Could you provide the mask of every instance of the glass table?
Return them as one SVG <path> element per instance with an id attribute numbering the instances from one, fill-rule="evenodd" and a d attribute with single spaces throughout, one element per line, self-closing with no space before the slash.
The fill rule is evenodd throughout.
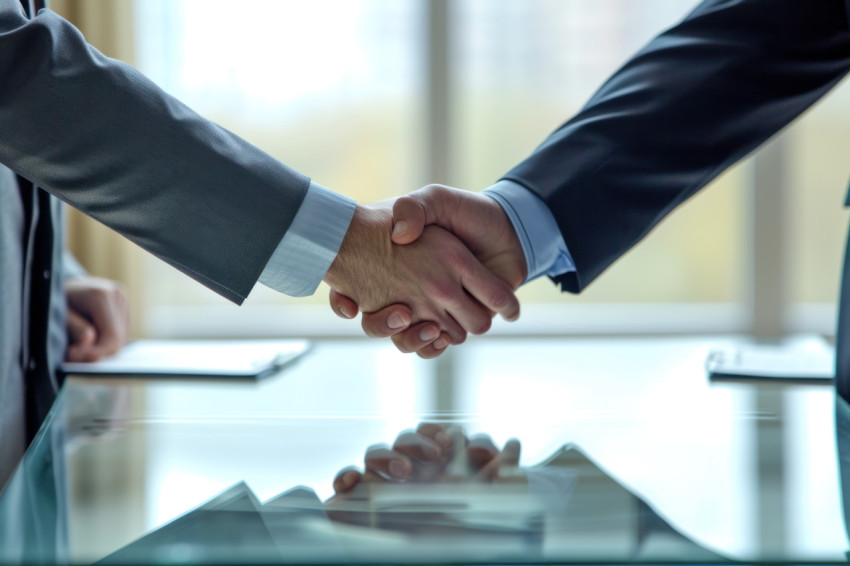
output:
<path id="1" fill-rule="evenodd" d="M 841 484 L 850 480 L 850 408 L 826 385 L 709 381 L 703 365 L 710 349 L 736 342 L 734 337 L 624 339 L 476 339 L 431 362 L 397 353 L 390 345 L 371 341 L 319 341 L 297 364 L 261 381 L 227 381 L 69 377 L 51 414 L 0 499 L 0 563 L 371 563 L 705 563 L 732 562 L 814 563 L 847 562 L 848 541 Z M 343 470 L 362 470 L 368 453 L 370 470 L 348 489 L 335 494 L 333 481 Z M 392 477 L 385 464 L 401 452 L 411 456 L 405 478 Z"/>

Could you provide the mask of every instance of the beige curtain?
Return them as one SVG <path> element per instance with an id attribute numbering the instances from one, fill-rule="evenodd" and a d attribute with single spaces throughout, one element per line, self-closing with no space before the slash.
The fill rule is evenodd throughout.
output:
<path id="1" fill-rule="evenodd" d="M 97 222 L 69 207 L 67 217 L 67 234 L 68 248 L 86 269 L 93 275 L 109 278 L 124 283 L 130 297 L 133 335 L 140 336 L 144 327 L 144 296 L 142 292 L 144 277 L 144 252 L 136 246 Z M 51 0 L 48 5 L 53 10 L 75 25 L 92 45 L 107 56 L 134 64 L 133 0 Z"/>

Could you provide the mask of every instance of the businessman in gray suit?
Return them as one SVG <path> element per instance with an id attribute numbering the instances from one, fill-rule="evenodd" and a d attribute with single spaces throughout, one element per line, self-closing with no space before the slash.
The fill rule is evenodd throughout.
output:
<path id="1" fill-rule="evenodd" d="M 419 245 L 395 249 L 390 241 L 391 211 L 362 205 L 322 187 L 229 132 L 197 115 L 129 66 L 107 58 L 88 45 L 77 29 L 33 0 L 0 0 L 0 165 L 0 236 L 0 488 L 45 416 L 60 386 L 55 370 L 66 354 L 66 302 L 63 285 L 61 200 L 76 207 L 233 302 L 241 303 L 257 281 L 295 297 L 311 294 L 323 279 L 370 311 L 398 301 L 411 305 L 413 317 L 436 321 L 453 342 L 461 342 L 467 332 L 482 332 L 489 324 L 492 310 L 514 319 L 519 309 L 511 287 L 488 271 L 457 238 L 442 229 L 426 230 Z"/>

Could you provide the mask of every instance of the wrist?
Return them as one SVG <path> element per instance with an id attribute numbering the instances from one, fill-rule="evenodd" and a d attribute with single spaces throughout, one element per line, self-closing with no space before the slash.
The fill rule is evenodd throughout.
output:
<path id="1" fill-rule="evenodd" d="M 392 244 L 390 236 L 392 229 L 392 219 L 387 211 L 374 209 L 361 205 L 357 205 L 349 227 L 338 252 L 323 280 L 336 291 L 355 300 L 364 312 L 377 309 L 386 305 L 389 300 L 389 290 L 379 276 L 392 272 Z"/>

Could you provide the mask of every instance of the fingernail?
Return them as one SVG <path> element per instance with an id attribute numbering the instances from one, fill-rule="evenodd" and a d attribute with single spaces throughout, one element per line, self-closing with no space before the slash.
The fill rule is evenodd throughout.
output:
<path id="1" fill-rule="evenodd" d="M 403 478 L 408 476 L 410 471 L 408 463 L 402 460 L 393 460 L 388 464 L 388 469 L 390 473 L 393 477 Z"/>
<path id="2" fill-rule="evenodd" d="M 429 342 L 433 340 L 439 336 L 439 330 L 432 326 L 428 326 L 419 331 L 419 339 L 424 342 Z"/>
<path id="3" fill-rule="evenodd" d="M 392 329 L 398 329 L 404 327 L 409 323 L 404 316 L 397 312 L 393 312 L 388 318 L 387 321 L 387 325 Z"/>
<path id="4" fill-rule="evenodd" d="M 396 222 L 393 229 L 392 236 L 394 238 L 402 236 L 406 234 L 408 230 L 408 225 L 407 221 L 403 220 Z"/>
<path id="5" fill-rule="evenodd" d="M 338 308 L 339 313 L 344 317 L 350 319 L 354 317 L 354 315 L 348 312 L 346 308 L 344 306 L 340 305 Z"/>
<path id="6" fill-rule="evenodd" d="M 435 349 L 440 350 L 445 349 L 449 344 L 449 342 L 444 338 L 440 338 L 436 340 L 432 343 L 432 344 Z"/>

